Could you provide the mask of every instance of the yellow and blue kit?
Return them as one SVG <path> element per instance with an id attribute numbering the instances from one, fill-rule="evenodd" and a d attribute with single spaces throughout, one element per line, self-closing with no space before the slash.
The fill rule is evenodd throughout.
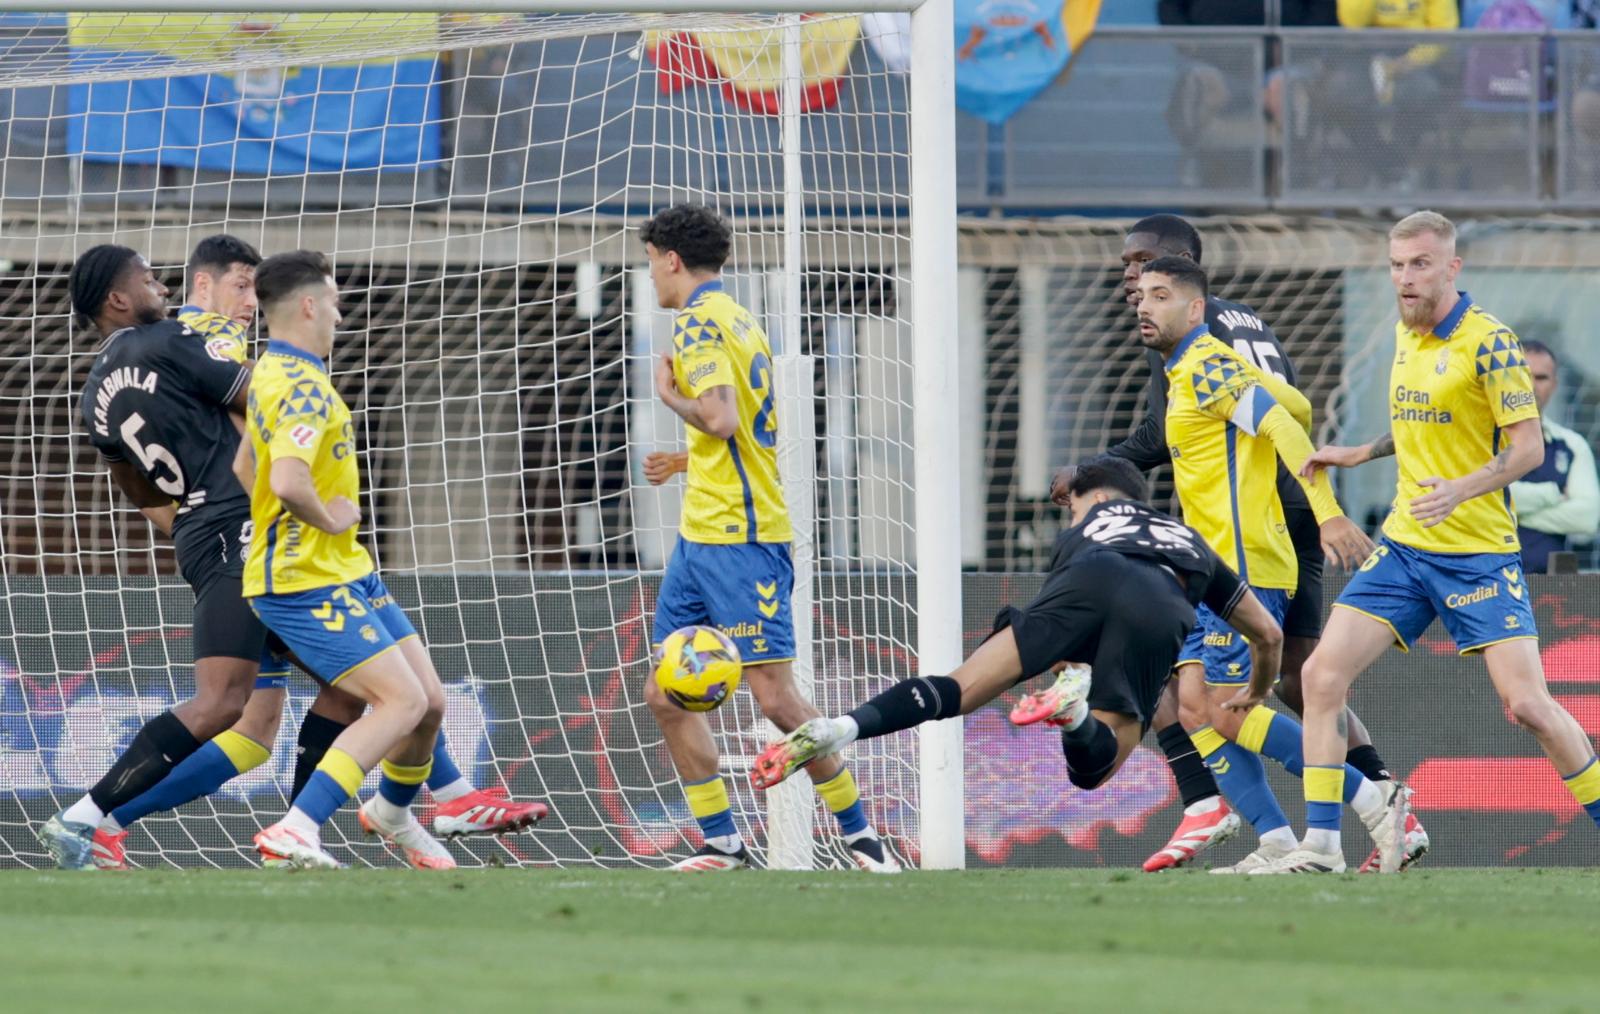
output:
<path id="1" fill-rule="evenodd" d="M 254 534 L 245 568 L 243 592 L 265 624 L 312 670 L 332 683 L 416 632 L 375 573 L 371 558 L 357 540 L 357 526 L 332 536 L 295 518 L 271 490 L 270 475 L 274 459 L 295 459 L 307 462 L 318 496 L 325 501 L 340 495 L 359 503 L 359 470 L 350 411 L 332 385 L 322 359 L 285 342 L 271 341 L 254 371 L 248 395 L 247 430 L 258 462 L 251 497 Z"/>
<path id="2" fill-rule="evenodd" d="M 1298 581 L 1298 561 L 1277 488 L 1280 456 L 1292 471 L 1313 453 L 1308 434 L 1311 419 L 1310 404 L 1292 385 L 1254 366 L 1200 324 L 1181 340 L 1165 361 L 1169 390 L 1165 428 L 1185 523 L 1197 530 L 1215 552 L 1237 572 L 1281 625 Z M 1203 663 L 1208 683 L 1243 684 L 1250 680 L 1249 648 L 1243 637 L 1203 606 L 1181 653 L 1179 664 Z M 1325 479 L 1301 482 L 1319 524 L 1342 513 Z"/>
<path id="3" fill-rule="evenodd" d="M 1462 477 L 1482 467 L 1505 448 L 1504 427 L 1539 417 L 1532 382 L 1517 335 L 1461 292 L 1453 310 L 1432 331 L 1420 332 L 1398 323 L 1390 386 L 1390 422 L 1399 472 L 1396 495 L 1379 544 L 1334 605 L 1360 612 L 1389 626 L 1403 651 L 1438 616 L 1463 655 L 1502 641 L 1537 637 L 1509 489 L 1488 493 L 1458 505 L 1444 521 L 1427 528 L 1411 515 L 1410 502 L 1430 491 L 1419 480 Z"/>
<path id="4" fill-rule="evenodd" d="M 663 579 L 654 615 L 653 641 L 658 645 L 677 628 L 697 624 L 713 624 L 734 639 L 745 663 L 761 664 L 793 659 L 791 528 L 777 465 L 777 418 L 772 381 L 771 349 L 766 335 L 751 313 L 726 294 L 719 279 L 696 287 L 675 321 L 673 366 L 679 392 L 692 399 L 718 386 L 733 389 L 739 421 L 734 435 L 725 440 L 688 426 L 689 465 L 679 538 Z"/>

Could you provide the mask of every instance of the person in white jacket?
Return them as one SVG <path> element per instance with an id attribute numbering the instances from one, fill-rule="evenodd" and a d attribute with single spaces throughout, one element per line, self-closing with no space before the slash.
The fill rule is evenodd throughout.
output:
<path id="1" fill-rule="evenodd" d="M 1559 363 L 1551 348 L 1540 342 L 1531 340 L 1522 342 L 1540 414 L 1545 447 L 1543 464 L 1509 487 L 1518 519 L 1518 533 L 1526 572 L 1546 573 L 1550 554 L 1591 542 L 1600 524 L 1600 489 L 1592 449 L 1581 435 L 1552 421 L 1546 411 L 1559 382 Z"/>

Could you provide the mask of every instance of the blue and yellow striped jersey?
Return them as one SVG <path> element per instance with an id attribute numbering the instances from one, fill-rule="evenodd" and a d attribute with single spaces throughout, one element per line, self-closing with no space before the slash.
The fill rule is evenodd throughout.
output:
<path id="1" fill-rule="evenodd" d="M 728 544 L 751 542 L 782 543 L 793 539 L 777 464 L 777 417 L 772 384 L 771 349 L 766 335 L 751 313 L 726 294 L 719 279 L 699 285 L 675 320 L 673 365 L 679 391 L 692 399 L 717 386 L 730 386 L 735 393 L 739 422 L 735 435 L 726 441 L 688 426 L 689 465 L 680 531 L 683 538 L 695 543 Z"/>
<path id="2" fill-rule="evenodd" d="M 1410 501 L 1429 492 L 1417 480 L 1437 477 L 1458 478 L 1480 469 L 1505 447 L 1502 428 L 1518 421 L 1537 418 L 1539 413 L 1519 339 L 1509 328 L 1476 305 L 1464 291 L 1450 314 L 1429 333 L 1419 333 L 1399 322 L 1390 385 L 1391 428 L 1399 472 L 1395 501 L 1383 529 L 1396 542 L 1427 552 L 1465 554 L 1518 552 L 1520 548 L 1509 488 L 1485 494 L 1458 505 L 1446 519 L 1430 529 L 1411 517 Z"/>
<path id="3" fill-rule="evenodd" d="M 185 305 L 179 310 L 177 318 L 179 322 L 204 336 L 207 353 L 217 359 L 224 359 L 242 363 L 248 359 L 248 330 L 245 326 L 221 314 L 203 310 L 193 305 Z"/>
<path id="4" fill-rule="evenodd" d="M 323 360 L 286 342 L 269 341 L 265 355 L 257 362 L 249 387 L 246 425 L 257 462 L 255 485 L 250 494 L 254 532 L 243 578 L 243 593 L 246 597 L 297 592 L 346 583 L 368 575 L 375 569 L 368 553 L 357 541 L 358 525 L 334 536 L 294 518 L 271 490 L 270 475 L 273 460 L 292 457 L 308 463 L 317 493 L 325 501 L 341 495 L 359 503 L 360 479 L 350 412 L 328 377 Z"/>
<path id="5" fill-rule="evenodd" d="M 1302 428 L 1310 428 L 1310 404 L 1295 388 L 1251 364 L 1201 326 L 1186 336 L 1165 362 L 1169 388 L 1165 428 L 1185 523 L 1200 532 L 1212 549 L 1252 587 L 1289 590 L 1297 586 L 1298 564 L 1277 489 L 1279 453 L 1271 438 L 1255 429 L 1258 419 L 1238 415 L 1255 409 L 1246 393 L 1259 386 L 1273 396 L 1265 402 L 1282 406 Z"/>

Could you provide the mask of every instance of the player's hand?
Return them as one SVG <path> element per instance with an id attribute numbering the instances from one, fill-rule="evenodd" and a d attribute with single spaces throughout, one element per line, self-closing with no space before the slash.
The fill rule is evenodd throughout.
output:
<path id="1" fill-rule="evenodd" d="M 1325 556 L 1348 573 L 1368 557 L 1375 549 L 1375 545 L 1363 530 L 1347 517 L 1342 516 L 1329 519 L 1320 526 L 1320 539 Z"/>
<path id="2" fill-rule="evenodd" d="M 1050 489 L 1050 497 L 1053 503 L 1070 508 L 1071 504 L 1070 488 L 1074 475 L 1075 470 L 1071 465 L 1058 469 L 1053 478 Z"/>
<path id="3" fill-rule="evenodd" d="M 1306 460 L 1299 470 L 1299 474 L 1306 479 L 1314 479 L 1319 470 L 1326 467 L 1339 467 L 1350 468 L 1355 467 L 1369 460 L 1366 446 L 1355 447 L 1332 445 L 1328 445 L 1314 451 Z"/>
<path id="4" fill-rule="evenodd" d="M 663 353 L 657 361 L 655 366 L 654 377 L 656 389 L 659 397 L 665 404 L 672 405 L 673 399 L 681 397 L 674 372 L 672 357 L 669 353 Z"/>
<path id="5" fill-rule="evenodd" d="M 1221 707 L 1226 710 L 1247 712 L 1259 705 L 1263 704 L 1270 693 L 1270 688 L 1259 690 L 1247 685 L 1239 689 L 1233 696 L 1222 703 Z"/>
<path id="6" fill-rule="evenodd" d="M 643 465 L 644 476 L 652 486 L 662 485 L 673 476 L 687 470 L 688 456 L 686 452 L 654 452 L 646 456 Z"/>
<path id="7" fill-rule="evenodd" d="M 347 497 L 337 496 L 326 502 L 326 510 L 333 524 L 328 533 L 335 535 L 343 533 L 359 523 L 362 519 L 361 509 Z"/>
<path id="8" fill-rule="evenodd" d="M 1420 480 L 1419 485 L 1432 491 L 1410 501 L 1411 515 L 1425 527 L 1432 527 L 1444 521 L 1467 497 L 1462 480 L 1433 477 Z"/>

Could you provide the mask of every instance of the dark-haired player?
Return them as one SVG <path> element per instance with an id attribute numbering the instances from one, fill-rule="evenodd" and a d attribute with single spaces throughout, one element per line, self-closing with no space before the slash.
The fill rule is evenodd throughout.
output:
<path id="1" fill-rule="evenodd" d="M 160 531 L 172 537 L 180 570 L 196 594 L 193 629 L 197 695 L 146 723 L 111 769 L 84 797 L 49 819 L 39 836 L 61 869 L 92 869 L 94 832 L 106 813 L 150 789 L 205 742 L 237 721 L 256 677 L 265 634 L 240 596 L 239 567 L 250 538 L 249 503 L 230 470 L 238 435 L 228 413 L 243 410 L 251 369 L 233 358 L 207 354 L 205 337 L 184 323 L 167 319 L 167 290 L 136 251 L 124 246 L 102 245 L 87 250 L 73 265 L 69 283 L 72 305 L 81 323 L 95 327 L 104 339 L 83 391 L 81 409 L 91 442 L 105 460 L 115 483 Z"/>
<path id="2" fill-rule="evenodd" d="M 1281 463 L 1297 471 L 1311 455 L 1309 403 L 1296 389 L 1250 364 L 1206 330 L 1204 316 L 1208 284 L 1204 271 L 1190 259 L 1167 257 L 1148 262 L 1139 280 L 1141 343 L 1162 355 L 1170 386 L 1164 433 L 1172 449 L 1175 486 L 1186 518 L 1281 623 L 1297 583 L 1296 556 L 1275 487 Z M 1205 700 L 1205 721 L 1189 730 L 1199 754 L 1210 759 L 1234 742 L 1245 751 L 1234 756 L 1230 768 L 1245 760 L 1260 769 L 1259 755 L 1273 758 L 1296 776 L 1303 770 L 1300 726 L 1290 717 L 1263 706 L 1242 710 L 1225 706 L 1244 684 L 1269 690 L 1279 674 L 1254 672 L 1242 644 L 1205 610 L 1179 664 L 1184 695 Z M 1321 543 L 1329 558 L 1349 566 L 1370 552 L 1372 543 L 1344 514 L 1327 483 L 1300 480 L 1317 519 Z M 1402 810 L 1406 793 L 1392 782 L 1374 784 L 1351 767 L 1346 796 L 1387 855 L 1398 856 L 1398 825 L 1385 818 L 1395 806 Z M 1286 825 L 1262 835 L 1259 849 L 1237 865 L 1212 872 L 1249 872 L 1291 853 L 1299 842 Z M 1263 776 L 1255 793 L 1233 797 L 1244 816 L 1259 827 L 1267 813 L 1282 813 Z M 1222 771 L 1226 785 L 1237 773 Z"/>
<path id="3" fill-rule="evenodd" d="M 1181 865 L 1230 834 L 1238 821 L 1218 794 L 1217 784 L 1180 721 L 1177 680 L 1169 687 L 1155 721 L 1156 733 L 1181 792 L 1186 814 L 1168 844 L 1145 861 L 1144 868 L 1152 872 Z M 1277 490 L 1297 559 L 1298 581 L 1284 619 L 1283 673 L 1275 693 L 1297 714 L 1301 712 L 1300 671 L 1320 637 L 1323 611 L 1323 555 L 1316 518 L 1299 484 L 1286 469 L 1279 468 Z M 1295 366 L 1272 329 L 1251 307 L 1209 294 L 1205 306 L 1205 323 L 1210 333 L 1255 367 L 1292 386 L 1297 385 Z M 1138 280 L 1145 264 L 1159 257 L 1174 256 L 1202 263 L 1202 238 L 1192 224 L 1177 215 L 1161 214 L 1141 219 L 1128 230 L 1122 254 L 1124 297 L 1131 307 L 1138 307 Z M 1160 354 L 1146 349 L 1149 372 L 1146 415 L 1129 437 L 1108 450 L 1146 470 L 1172 463 L 1166 435 L 1167 375 Z M 1216 753 L 1214 763 L 1231 793 L 1262 802 L 1269 798 L 1259 761 L 1231 742 Z M 1385 781 L 1390 777 L 1363 724 L 1352 710 L 1348 716 L 1348 762 L 1372 782 Z M 1407 864 L 1420 858 L 1429 848 L 1428 835 L 1414 815 L 1407 815 Z M 1270 807 L 1257 814 L 1259 834 L 1289 827 L 1280 807 Z M 1204 702 L 1189 701 L 1183 717 L 1195 728 L 1204 723 Z M 1194 638 L 1182 661 L 1201 663 L 1199 637 Z M 1362 870 L 1376 869 L 1376 850 Z"/>
<path id="4" fill-rule="evenodd" d="M 731 250 L 732 229 L 716 211 L 699 205 L 673 205 L 654 216 L 640 230 L 660 306 L 677 311 L 672 352 L 661 356 L 654 373 L 658 397 L 687 424 L 687 479 L 680 532 L 658 596 L 651 639 L 658 647 L 676 628 L 705 623 L 729 632 L 740 649 L 744 677 L 764 715 L 781 730 L 791 730 L 820 713 L 793 685 L 791 528 L 776 462 L 777 428 L 769 341 L 755 318 L 724 291 L 720 272 Z M 751 859 L 733 820 L 727 790 L 718 770 L 718 752 L 705 716 L 673 706 L 652 680 L 646 680 L 646 699 L 661 728 L 705 843 L 699 851 L 673 867 L 679 871 L 716 872 L 748 866 Z M 868 820 L 850 769 L 837 759 L 823 759 L 809 768 L 816 790 L 835 815 L 851 858 L 862 869 L 883 874 L 900 870 Z"/>
<path id="5" fill-rule="evenodd" d="M 1094 790 L 1114 775 L 1144 735 L 1202 602 L 1249 639 L 1249 653 L 1258 671 L 1277 671 L 1283 635 L 1270 613 L 1195 531 L 1146 505 L 1145 479 L 1124 459 L 1102 454 L 1079 465 L 1068 482 L 1072 525 L 1057 538 L 1048 576 L 1036 599 L 1023 608 L 1007 607 L 997 616 L 994 633 L 952 674 L 903 680 L 842 717 L 813 719 L 764 751 L 750 773 L 754 784 L 765 789 L 779 783 L 800 766 L 837 752 L 850 743 L 969 713 L 1019 683 L 1067 662 L 1090 663 L 1090 668 L 1069 664 L 1051 687 L 1018 706 L 1025 719 L 1060 725 L 1069 778 L 1079 789 Z M 1266 691 L 1251 699 L 1242 694 L 1233 706 L 1250 708 Z"/>

